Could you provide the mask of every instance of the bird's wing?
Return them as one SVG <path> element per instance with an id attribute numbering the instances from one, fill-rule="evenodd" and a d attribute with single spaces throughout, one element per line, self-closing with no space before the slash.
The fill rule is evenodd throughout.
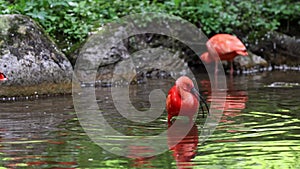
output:
<path id="1" fill-rule="evenodd" d="M 170 90 L 168 93 L 167 99 L 166 102 L 166 107 L 168 114 L 175 115 L 177 115 L 179 113 L 181 106 L 181 100 L 179 94 L 178 96 L 178 92 L 176 86 L 174 85 Z"/>
<path id="2" fill-rule="evenodd" d="M 220 55 L 222 55 L 234 52 L 241 51 L 245 51 L 246 49 L 246 48 L 242 42 L 236 37 L 231 35 L 224 34 L 220 34 L 217 36 L 215 36 L 211 38 L 208 42 L 208 46 L 209 46 L 214 49 Z"/>

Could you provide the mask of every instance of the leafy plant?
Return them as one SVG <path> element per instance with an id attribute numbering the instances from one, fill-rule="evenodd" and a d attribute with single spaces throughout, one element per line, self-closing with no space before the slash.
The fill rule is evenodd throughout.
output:
<path id="1" fill-rule="evenodd" d="M 100 26 L 115 20 L 123 16 L 134 13 L 153 12 L 158 12 L 167 13 L 181 17 L 191 22 L 202 29 L 206 34 L 210 36 L 216 33 L 226 32 L 227 33 L 239 33 L 243 35 L 247 35 L 248 40 L 253 40 L 260 37 L 270 30 L 277 30 L 281 27 L 287 25 L 287 30 L 290 21 L 298 21 L 299 26 L 300 10 L 300 2 L 293 0 L 275 0 L 271 1 L 265 0 L 249 0 L 245 1 L 235 0 L 213 0 L 209 1 L 205 0 L 169 0 L 165 1 L 157 0 L 143 0 L 139 1 L 133 0 L 115 0 L 111 1 L 101 0 L 42 0 L 38 1 L 32 0 L 9 0 L 11 1 L 0 0 L 0 14 L 10 14 L 14 13 L 28 15 L 40 23 L 45 29 L 58 43 L 65 53 L 72 51 L 72 46 L 76 46 L 84 41 L 90 32 Z"/>

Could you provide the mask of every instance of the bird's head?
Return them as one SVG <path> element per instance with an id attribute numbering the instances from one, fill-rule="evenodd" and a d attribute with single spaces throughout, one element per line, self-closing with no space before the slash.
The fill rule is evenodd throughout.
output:
<path id="1" fill-rule="evenodd" d="M 188 77 L 186 76 L 182 76 L 176 80 L 176 84 L 177 88 L 181 91 L 182 90 L 188 92 L 190 92 L 194 87 L 193 81 Z"/>
<path id="2" fill-rule="evenodd" d="M 188 92 L 194 95 L 196 98 L 200 103 L 203 102 L 206 107 L 206 108 L 209 114 L 209 109 L 205 100 L 200 94 L 196 88 L 195 87 L 192 80 L 188 77 L 186 76 L 182 76 L 176 80 L 176 84 L 177 88 L 180 92 L 180 93 L 184 92 Z M 201 105 L 201 108 L 203 112 L 203 117 L 204 115 L 204 111 Z"/>
<path id="3" fill-rule="evenodd" d="M 248 53 L 246 49 L 245 50 L 241 50 L 236 52 L 238 54 L 244 56 L 248 56 Z"/>
<path id="4" fill-rule="evenodd" d="M 213 60 L 210 56 L 209 58 L 209 54 L 210 53 L 207 52 L 203 53 L 200 57 L 201 61 L 204 61 L 205 63 L 209 63 L 213 62 Z"/>

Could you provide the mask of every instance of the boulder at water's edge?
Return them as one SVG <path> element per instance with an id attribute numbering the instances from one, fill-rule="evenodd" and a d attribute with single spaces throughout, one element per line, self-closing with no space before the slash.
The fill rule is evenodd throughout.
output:
<path id="1" fill-rule="evenodd" d="M 72 77 L 72 66 L 68 59 L 65 56 L 39 25 L 27 16 L 19 15 L 0 15 L 0 71 L 4 73 L 7 76 L 8 80 L 1 85 L 0 95 L 7 95 L 3 88 L 11 87 L 22 86 L 37 86 L 35 93 L 40 89 L 39 85 L 49 86 L 50 84 L 58 85 L 71 83 Z M 18 90 L 20 95 L 31 94 L 23 90 Z M 55 90 L 51 91 L 55 93 Z"/>

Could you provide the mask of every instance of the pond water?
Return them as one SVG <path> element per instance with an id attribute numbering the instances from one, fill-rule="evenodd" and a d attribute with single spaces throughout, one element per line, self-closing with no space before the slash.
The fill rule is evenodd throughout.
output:
<path id="1" fill-rule="evenodd" d="M 165 143 L 170 149 L 155 156 L 145 157 L 143 156 L 153 150 L 145 145 L 131 145 L 121 150 L 127 157 L 116 155 L 105 150 L 96 144 L 92 140 L 81 126 L 74 109 L 72 96 L 53 97 L 22 101 L 8 101 L 0 103 L 0 168 L 141 168 L 268 168 L 300 168 L 300 80 L 299 71 L 274 71 L 248 75 L 234 76 L 233 78 L 227 77 L 227 92 L 224 113 L 214 133 L 203 143 L 199 138 L 205 120 L 201 116 L 197 117 L 196 124 L 192 125 L 190 130 L 177 145 L 173 144 L 173 138 L 180 136 L 187 123 L 184 119 L 179 119 L 179 128 L 173 128 L 167 135 Z M 96 94 L 97 102 L 105 117 L 116 130 L 123 133 L 126 137 L 156 135 L 168 129 L 166 111 L 153 122 L 145 123 L 130 122 L 117 113 L 116 107 L 110 98 L 112 88 L 96 88 Z M 173 85 L 174 81 L 166 79 L 148 79 L 147 84 L 133 85 L 129 89 L 129 97 L 132 104 L 135 108 L 141 111 L 147 110 L 151 105 L 148 100 L 150 92 L 155 89 L 163 89 L 164 93 Z M 210 103 L 210 83 L 205 76 L 200 75 L 197 80 L 201 92 Z M 161 140 L 150 144 L 163 144 Z M 120 137 L 114 140 L 117 145 Z M 135 115 L 131 113 L 130 117 L 134 119 Z"/>

